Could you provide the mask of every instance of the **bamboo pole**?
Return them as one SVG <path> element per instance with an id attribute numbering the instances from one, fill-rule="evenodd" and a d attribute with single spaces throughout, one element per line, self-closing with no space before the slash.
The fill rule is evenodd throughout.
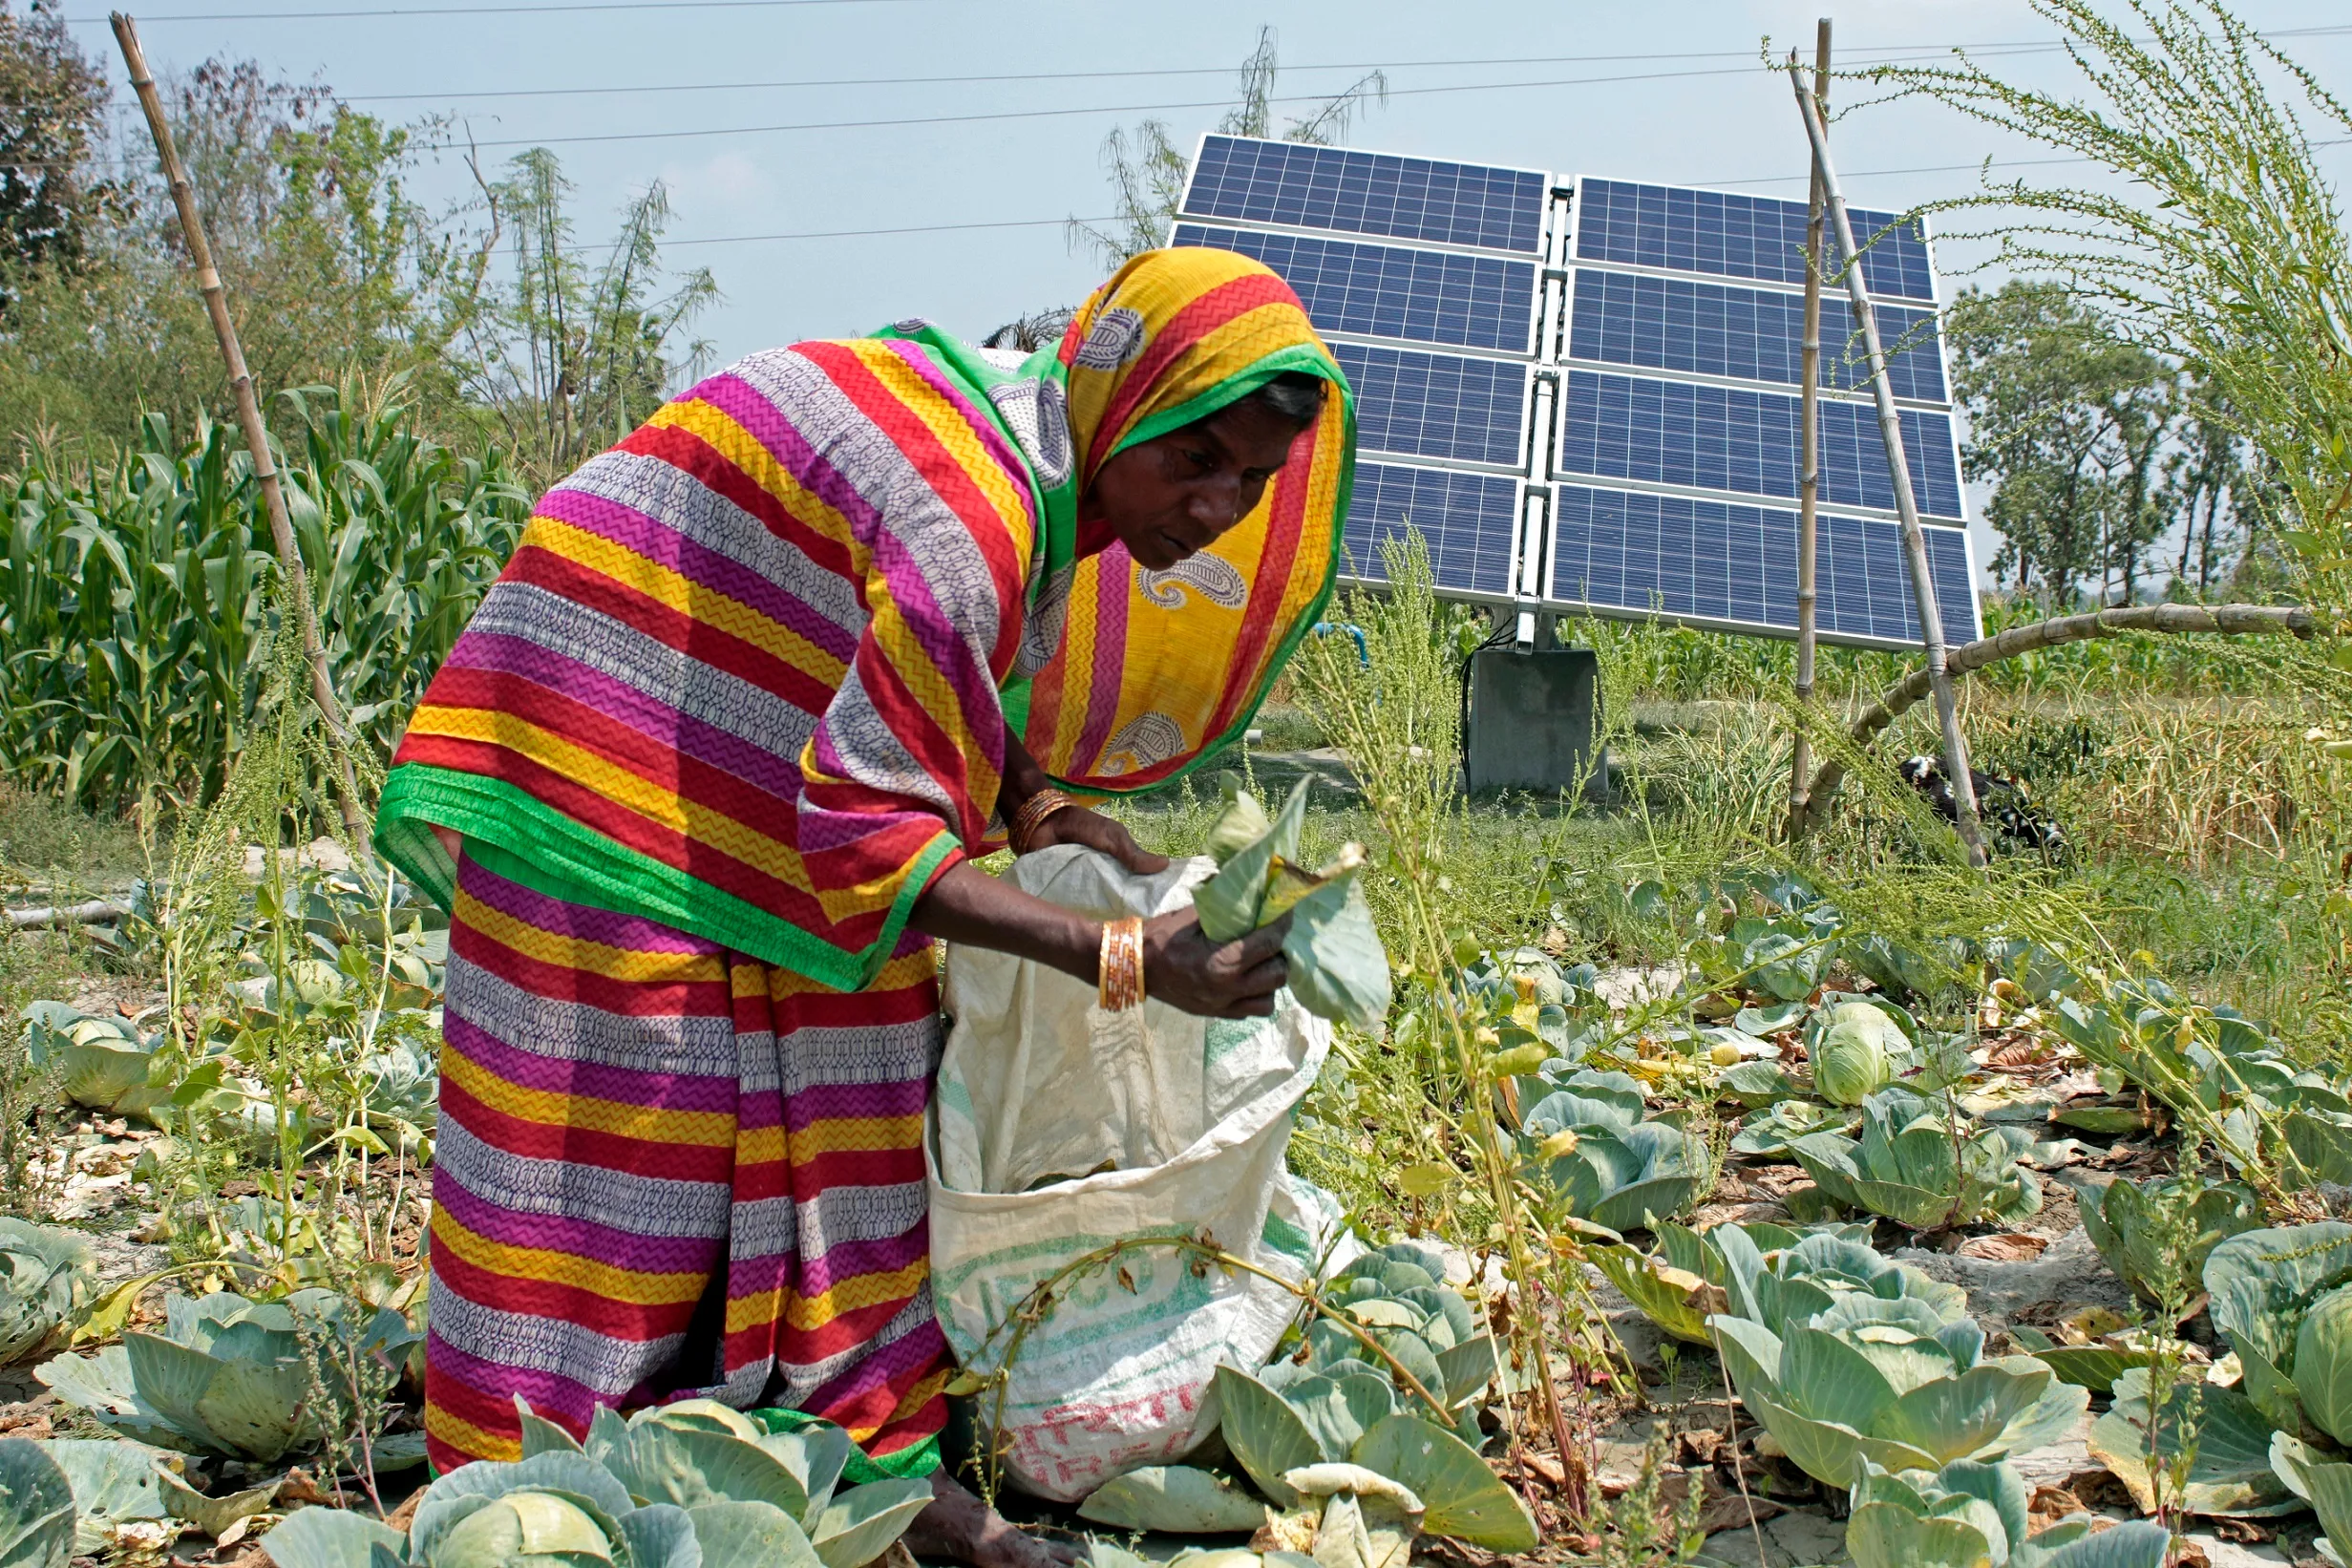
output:
<path id="1" fill-rule="evenodd" d="M 263 415 L 185 169 L 180 161 L 159 92 L 145 59 L 133 18 L 116 11 L 110 19 L 172 195 L 196 278 L 226 368 L 235 405 L 266 511 L 275 548 L 310 671 L 314 702 L 332 738 L 341 789 L 340 810 L 348 833 L 363 848 L 368 842 L 368 827 L 349 750 L 350 737 L 318 631 L 305 567 L 295 540 Z"/>
<path id="2" fill-rule="evenodd" d="M 1959 833 L 1971 865 L 1981 869 L 1989 862 L 1979 819 L 1965 741 L 1960 728 L 1953 685 L 1948 670 L 1943 628 L 1905 453 L 1898 412 L 1895 402 L 1874 308 L 1863 279 L 1861 255 L 1831 157 L 1822 122 L 1793 53 L 1787 66 L 1844 259 L 1842 269 L 1872 372 L 1872 384 L 1910 572 L 1929 683 L 1936 699 L 1943 744 L 1943 764 L 1952 791 Z"/>
<path id="3" fill-rule="evenodd" d="M 1801 365 L 1800 472 L 1801 477 L 1797 562 L 1795 700 L 1801 711 L 1810 708 L 1814 691 L 1818 479 L 1818 387 L 1821 354 L 1822 279 L 1825 271 L 1825 201 L 1819 163 L 1811 160 L 1806 283 Z M 1804 833 L 1809 818 L 1808 789 L 1812 768 L 1810 739 L 1801 724 L 1793 739 L 1789 836 L 1792 842 Z M 1825 116 L 1832 53 L 1832 19 L 1818 18 L 1813 91 L 1817 111 Z"/>
<path id="4" fill-rule="evenodd" d="M 1947 663 L 1948 674 L 1957 678 L 2002 660 L 2073 642 L 2141 632 L 2234 635 L 2280 633 L 2310 641 L 2320 629 L 2309 611 L 2301 607 L 2166 604 L 2107 608 L 2015 626 L 1952 650 Z M 1849 726 L 1849 738 L 1855 747 L 1867 747 L 1901 714 L 1931 692 L 1928 671 L 1920 668 L 1890 688 Z M 1810 811 L 1815 823 L 1825 814 L 1847 771 L 1841 759 L 1830 757 L 1813 776 L 1809 790 Z"/>

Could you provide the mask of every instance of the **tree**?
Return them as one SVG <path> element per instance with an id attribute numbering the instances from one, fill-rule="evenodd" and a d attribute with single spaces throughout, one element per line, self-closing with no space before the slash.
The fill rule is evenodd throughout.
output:
<path id="1" fill-rule="evenodd" d="M 88 231 L 113 189 L 95 169 L 109 95 L 104 77 L 69 38 L 62 17 L 37 2 L 26 17 L 14 16 L 0 0 L 0 265 L 11 272 L 34 266 L 71 265 L 82 256 Z"/>
<path id="2" fill-rule="evenodd" d="M 677 341 L 694 316 L 720 297 L 708 269 L 689 272 L 665 293 L 658 243 L 670 214 L 667 191 L 658 180 L 623 207 L 620 237 L 601 264 L 591 266 L 565 210 L 571 187 L 554 152 L 535 147 L 511 159 L 505 179 L 479 179 L 487 222 L 472 268 L 449 268 L 451 286 L 443 306 L 464 392 L 496 421 L 526 470 L 548 483 L 625 434 L 657 407 L 679 373 L 695 371 L 707 357 L 707 344 Z M 511 271 L 493 283 L 490 265 L 504 244 Z"/>
<path id="3" fill-rule="evenodd" d="M 1067 225 L 1071 248 L 1091 247 L 1109 269 L 1165 243 L 1189 176 L 1190 161 L 1175 141 L 1167 122 L 1154 118 L 1130 129 L 1114 127 L 1102 144 L 1102 157 L 1113 185 L 1115 212 L 1107 230 L 1074 218 Z M 1274 92 L 1279 73 L 1276 31 L 1270 26 L 1261 28 L 1256 47 L 1239 70 L 1239 101 L 1216 124 L 1218 134 L 1256 138 L 1274 136 Z M 1280 138 L 1324 146 L 1336 142 L 1367 107 L 1387 102 L 1388 86 L 1385 73 L 1374 70 L 1339 94 L 1320 101 L 1309 115 L 1289 120 Z"/>
<path id="4" fill-rule="evenodd" d="M 2165 515 L 2179 521 L 2179 555 L 2172 573 L 2176 591 L 2193 590 L 2198 599 L 2208 598 L 2217 583 L 2226 581 L 2242 528 L 2237 515 L 2248 476 L 2243 437 L 2210 385 L 2194 381 L 2187 386 L 2178 446 L 2168 457 L 2159 506 Z"/>
<path id="5" fill-rule="evenodd" d="M 165 102 L 256 381 L 266 392 L 335 380 L 350 370 L 377 379 L 406 371 L 433 390 L 438 345 L 416 331 L 421 319 L 414 261 L 429 225 L 401 184 L 413 152 L 407 134 L 336 101 L 325 87 L 269 80 L 254 64 L 212 60 L 166 86 Z M 167 191 L 143 135 L 127 147 L 107 201 L 89 207 L 72 256 L 53 253 L 10 267 L 10 305 L 0 328 L 0 441 L 44 430 L 108 442 L 129 439 L 145 412 L 229 413 L 226 382 L 210 328 L 186 269 L 185 248 Z"/>
<path id="6" fill-rule="evenodd" d="M 2214 393 L 2213 401 L 2259 456 L 2266 490 L 2277 487 L 2276 521 L 2248 553 L 2281 560 L 2309 602 L 2352 618 L 2352 252 L 2333 184 L 2320 168 L 2313 137 L 2352 130 L 2352 109 L 2217 0 L 2031 0 L 2032 10 L 2060 30 L 2080 82 L 2052 88 L 2013 83 L 1960 51 L 1952 64 L 1877 66 L 1866 74 L 1897 95 L 1923 95 L 1975 119 L 2121 176 L 2095 187 L 1986 180 L 1980 193 L 1937 205 L 1987 211 L 2000 262 L 2021 274 L 2045 276 L 2108 314 L 2119 333 L 2154 354 L 2178 357 Z"/>
<path id="7" fill-rule="evenodd" d="M 2170 531 L 2173 512 L 2191 498 L 2187 489 L 2164 483 L 2166 444 L 2177 424 L 2178 372 L 2151 352 L 2120 341 L 2097 312 L 2062 286 L 2020 280 L 1992 294 L 1966 290 L 1947 312 L 1944 328 L 1953 365 L 1956 394 L 1969 420 L 1961 459 L 1966 477 L 1994 484 L 1986 519 L 2003 538 L 1993 570 L 2025 592 L 2062 605 L 2071 604 L 2087 583 L 2102 597 L 2132 601 L 2148 574 L 2148 552 Z"/>

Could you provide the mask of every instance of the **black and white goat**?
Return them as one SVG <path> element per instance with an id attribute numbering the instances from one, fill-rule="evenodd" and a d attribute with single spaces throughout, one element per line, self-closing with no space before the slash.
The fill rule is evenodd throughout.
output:
<path id="1" fill-rule="evenodd" d="M 2031 802 L 2027 786 L 2023 779 L 1995 776 L 1972 768 L 1970 773 L 1980 818 L 1988 831 L 2014 849 L 2035 850 L 2052 861 L 2066 858 L 2070 846 L 2062 824 Z M 1948 821 L 1958 822 L 1958 811 L 1949 780 L 1939 758 L 1916 753 L 1900 763 L 1897 772 L 1904 781 L 1925 797 L 1932 809 Z"/>

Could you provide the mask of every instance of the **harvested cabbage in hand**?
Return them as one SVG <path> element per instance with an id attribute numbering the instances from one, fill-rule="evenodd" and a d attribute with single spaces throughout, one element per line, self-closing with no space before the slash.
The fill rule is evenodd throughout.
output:
<path id="1" fill-rule="evenodd" d="M 1308 785 L 1303 779 L 1269 824 L 1261 804 L 1246 790 L 1228 788 L 1228 806 L 1210 834 L 1212 852 L 1220 861 L 1220 870 L 1194 892 L 1202 932 L 1216 942 L 1232 942 L 1288 914 L 1293 921 L 1284 943 L 1291 992 L 1309 1012 L 1377 1032 L 1392 1000 L 1388 964 L 1356 876 L 1366 861 L 1361 846 L 1347 843 L 1329 865 L 1312 872 L 1297 864 Z M 1264 824 L 1256 837 L 1240 841 L 1251 824 Z"/>
<path id="2" fill-rule="evenodd" d="M 1226 806 L 1212 828 L 1203 850 L 1221 866 L 1235 855 L 1270 832 L 1272 825 L 1259 800 L 1243 785 L 1240 775 L 1228 773 L 1219 775 L 1218 781 Z"/>

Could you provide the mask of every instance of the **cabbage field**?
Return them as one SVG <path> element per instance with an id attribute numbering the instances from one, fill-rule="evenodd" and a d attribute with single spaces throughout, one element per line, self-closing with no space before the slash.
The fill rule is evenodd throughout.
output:
<path id="1" fill-rule="evenodd" d="M 2135 3 L 2129 30 L 2094 0 L 2034 0 L 2078 74 L 2063 92 L 2018 86 L 1965 56 L 1872 67 L 1840 104 L 1895 94 L 2044 148 L 2087 186 L 1986 184 L 1938 204 L 1939 234 L 1978 242 L 2011 281 L 1949 313 L 1968 468 L 2004 539 L 1983 642 L 1961 649 L 1958 726 L 2007 801 L 1981 866 L 1901 765 L 1939 751 L 1910 656 L 1826 648 L 1808 702 L 1789 645 L 1654 624 L 1563 620 L 1557 637 L 1596 655 L 1601 733 L 1584 787 L 1546 798 L 1463 792 L 1463 661 L 1494 629 L 1489 612 L 1442 602 L 1410 537 L 1385 555 L 1385 591 L 1344 594 L 1216 773 L 1108 804 L 1150 849 L 1218 859 L 1195 904 L 1219 935 L 1289 917 L 1295 997 L 1331 1028 L 1328 1060 L 1289 1120 L 1284 1188 L 1318 1205 L 1311 1270 L 1202 1225 L 1107 1240 L 1007 1303 L 948 1388 L 955 1473 L 1040 1536 L 1098 1568 L 1479 1568 L 1509 1559 L 1628 1568 L 2223 1568 L 2352 1563 L 2352 244 L 2315 149 L 2352 130 L 2352 111 L 2214 0 Z M 837 1428 L 757 1419 L 705 1400 L 603 1413 L 582 1433 L 521 1410 L 522 1457 L 429 1476 L 419 1423 L 447 920 L 359 840 L 391 743 L 550 480 L 604 425 L 544 442 L 513 376 L 366 380 L 271 398 L 293 529 L 348 736 L 322 723 L 245 452 L 219 426 L 150 416 L 127 442 L 26 436 L 0 477 L 0 1568 L 105 1564 L 414 1568 L 903 1568 L 926 1484 L 874 1476 Z M 1135 1296 L 1146 1278 L 1205 1295 L 1245 1280 L 1293 1314 L 1271 1349 L 1208 1370 L 1217 1428 L 1189 1452 L 1116 1474 L 1066 1507 L 1014 1492 L 993 1413 L 1065 1311 Z M 642 288 L 613 316 L 646 350 L 609 401 L 615 428 L 668 376 L 659 344 L 712 285 L 702 274 L 664 325 Z M 88 323 L 74 296 L 12 291 L 5 331 Z M 1792 813 L 1800 740 L 1839 791 Z M 560 180 L 544 149 L 524 155 L 556 219 Z M 2052 398 L 2108 430 L 2091 458 Z M 637 203 L 638 257 L 658 228 L 659 191 Z M 2082 641 L 2032 629 L 2067 610 Z"/>
<path id="2" fill-rule="evenodd" d="M 1602 656 L 1609 761 L 1587 800 L 1465 799 L 1453 788 L 1459 651 L 1480 629 L 1433 598 L 1419 556 L 1399 552 L 1393 591 L 1344 607 L 1365 637 L 1314 640 L 1219 790 L 1185 784 L 1115 807 L 1155 848 L 1222 858 L 1202 915 L 1241 932 L 1294 905 L 1312 916 L 1298 984 L 1339 1030 L 1330 1066 L 1297 1117 L 1290 1167 L 1332 1196 L 1349 1229 L 1270 1361 L 1218 1372 L 1218 1432 L 1185 1463 L 1134 1470 L 1068 1509 L 1000 1493 L 1001 1504 L 1110 1568 L 1141 1557 L 1349 1568 L 1523 1557 L 1615 1563 L 2104 1568 L 2328 1557 L 2352 1511 L 2352 1149 L 2341 765 L 2293 688 L 2213 640 L 2226 705 L 2177 684 L 2188 643 L 2096 645 L 1972 692 L 1970 729 L 2070 832 L 2066 856 L 2012 848 L 1981 874 L 1889 767 L 1862 770 L 1814 837 L 1785 842 L 1789 729 L 1766 649 L 1655 627 L 1571 627 Z M 842 1482 L 848 1439 L 829 1427 L 777 1433 L 708 1403 L 603 1418 L 583 1442 L 531 1417 L 522 1460 L 427 1482 L 417 1424 L 444 918 L 339 830 L 325 741 L 265 623 L 250 739 L 201 791 L 94 816 L 30 782 L 0 804 L 11 915 L 0 956 L 13 1019 L 0 1064 L 1 1332 L 0 1526 L 20 1561 L 273 1561 L 286 1568 L 768 1559 L 856 1568 L 887 1553 L 927 1494 L 920 1482 Z M 1049 1280 L 1006 1326 L 1049 1336 L 1056 1300 L 1113 1282 L 1155 1247 L 1205 1270 L 1241 1266 L 1212 1236 L 1122 1242 Z M 997 1365 L 958 1381 L 964 1427 L 985 1430 Z M 1833 673 L 1859 692 L 1886 673 L 1856 658 Z M 964 1473 L 990 1490 L 997 1467 L 974 1441 Z"/>

